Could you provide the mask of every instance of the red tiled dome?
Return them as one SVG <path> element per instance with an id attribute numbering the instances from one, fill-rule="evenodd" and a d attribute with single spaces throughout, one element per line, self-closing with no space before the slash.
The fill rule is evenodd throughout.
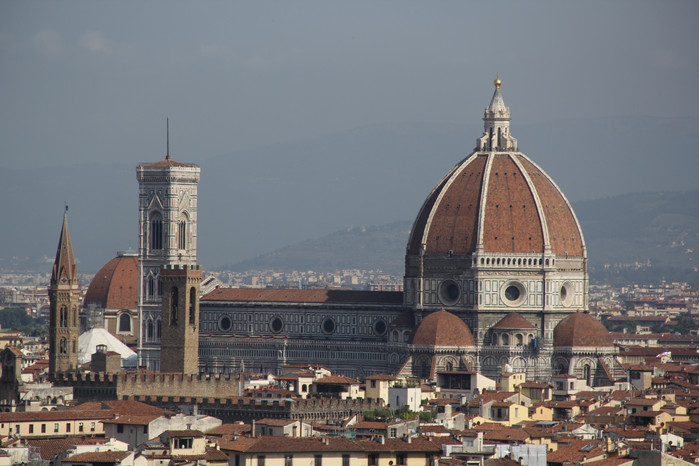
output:
<path id="1" fill-rule="evenodd" d="M 535 329 L 536 327 L 517 312 L 510 313 L 493 326 L 492 328 L 503 329 Z"/>
<path id="2" fill-rule="evenodd" d="M 442 309 L 442 310 L 434 312 L 424 317 L 411 337 L 409 343 L 416 345 L 457 346 L 475 346 L 474 340 L 471 332 L 465 322 L 455 315 Z"/>
<path id="3" fill-rule="evenodd" d="M 84 305 L 96 304 L 105 309 L 136 309 L 138 304 L 138 257 L 134 254 L 120 254 L 103 266 L 90 283 L 84 298 Z"/>
<path id="4" fill-rule="evenodd" d="M 554 347 L 613 347 L 614 345 L 611 337 L 609 333 L 602 323 L 593 317 L 587 314 L 577 312 L 566 317 L 558 323 L 554 330 L 553 343 Z"/>
<path id="5" fill-rule="evenodd" d="M 518 152 L 475 152 L 453 168 L 430 194 L 424 203 L 414 223 L 408 246 L 408 254 L 413 255 L 419 254 L 421 245 L 425 244 L 425 254 L 470 254 L 475 252 L 480 240 L 485 253 L 543 253 L 548 243 L 554 254 L 584 257 L 585 253 L 582 234 L 578 222 L 567 200 L 549 176 L 523 154 Z"/>

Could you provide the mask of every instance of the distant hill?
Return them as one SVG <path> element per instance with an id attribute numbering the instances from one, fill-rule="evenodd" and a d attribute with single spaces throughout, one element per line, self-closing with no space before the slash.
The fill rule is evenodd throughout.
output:
<path id="1" fill-rule="evenodd" d="M 259 256 L 261 253 L 344 229 L 349 225 L 384 225 L 413 219 L 428 193 L 448 170 L 471 152 L 482 128 L 479 109 L 462 123 L 403 122 L 372 125 L 312 139 L 282 143 L 226 154 L 173 154 L 175 160 L 200 164 L 198 249 L 200 264 L 209 269 Z M 0 168 L 0 196 L 6 209 L 0 228 L 0 270 L 49 271 L 56 250 L 64 200 L 70 205 L 69 222 L 79 271 L 92 274 L 116 255 L 116 250 L 137 249 L 138 190 L 134 163 L 110 159 L 107 164 L 61 165 L 58 153 L 55 166 L 24 170 Z M 549 173 L 571 201 L 605 197 L 637 191 L 693 190 L 698 188 L 699 158 L 695 142 L 699 136 L 699 118 L 666 118 L 648 117 L 571 120 L 526 124 L 515 117 L 512 123 L 513 136 L 518 137 L 522 151 Z M 401 232 L 396 263 L 400 270 L 407 233 Z M 164 154 L 142 154 L 141 161 L 161 160 Z M 681 221 L 657 216 L 655 225 L 660 229 L 665 222 Z M 616 254 L 621 245 L 611 244 L 602 250 Z M 590 242 L 590 257 L 598 261 L 594 242 Z M 597 227 L 594 223 L 585 234 L 592 240 Z M 634 247 L 621 259 L 630 260 Z"/>
<path id="2" fill-rule="evenodd" d="M 699 247 L 699 191 L 666 193 L 640 193 L 574 203 L 573 207 L 582 225 L 588 250 L 591 281 L 642 281 L 679 280 L 698 283 Z M 380 269 L 388 273 L 402 275 L 405 250 L 412 222 L 405 221 L 378 226 L 348 228 L 313 240 L 309 240 L 225 267 L 234 270 L 247 270 L 256 269 L 333 271 L 339 269 Z"/>

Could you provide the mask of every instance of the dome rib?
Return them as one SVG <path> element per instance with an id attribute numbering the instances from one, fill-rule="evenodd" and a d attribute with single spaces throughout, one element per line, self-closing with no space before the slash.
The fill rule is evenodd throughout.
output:
<path id="1" fill-rule="evenodd" d="M 544 172 L 537 164 L 527 157 L 521 154 L 523 165 L 529 165 L 536 175 L 532 180 L 536 190 L 548 203 L 543 205 L 545 214 L 552 252 L 559 255 L 567 255 L 587 257 L 582 229 L 576 215 L 564 194 L 549 175 Z"/>

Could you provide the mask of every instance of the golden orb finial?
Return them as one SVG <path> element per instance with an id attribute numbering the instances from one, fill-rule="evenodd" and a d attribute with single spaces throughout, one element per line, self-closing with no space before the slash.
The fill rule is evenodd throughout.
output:
<path id="1" fill-rule="evenodd" d="M 501 85 L 501 80 L 499 78 L 499 73 L 497 73 L 496 76 L 496 80 L 494 81 L 494 85 L 496 89 L 499 89 Z"/>

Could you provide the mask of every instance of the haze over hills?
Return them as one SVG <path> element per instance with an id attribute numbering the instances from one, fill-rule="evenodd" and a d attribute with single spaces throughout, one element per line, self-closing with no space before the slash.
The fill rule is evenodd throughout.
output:
<path id="1" fill-rule="evenodd" d="M 699 277 L 699 205 L 695 202 L 699 197 L 699 191 L 665 193 L 639 193 L 574 203 L 573 207 L 582 225 L 588 250 L 590 273 L 592 281 L 643 278 L 652 281 L 664 279 L 698 282 Z M 239 271 L 260 269 L 333 271 L 339 269 L 377 269 L 396 275 L 402 275 L 405 249 L 412 222 L 404 221 L 381 226 L 348 228 L 314 240 L 308 240 L 225 268 Z"/>
<path id="2" fill-rule="evenodd" d="M 200 164 L 198 245 L 201 265 L 209 269 L 236 263 L 291 244 L 345 230 L 349 225 L 386 225 L 412 220 L 429 192 L 452 166 L 469 154 L 482 130 L 480 118 L 472 118 L 468 127 L 459 124 L 405 123 L 367 126 L 327 137 L 270 146 L 216 157 L 199 154 L 172 154 L 176 160 Z M 545 170 L 574 204 L 582 222 L 593 264 L 604 255 L 624 252 L 623 262 L 633 258 L 636 246 L 624 247 L 609 238 L 596 245 L 595 238 L 616 229 L 603 223 L 619 216 L 631 237 L 639 231 L 636 221 L 645 218 L 641 210 L 636 217 L 629 217 L 629 206 L 599 201 L 607 217 L 598 224 L 593 216 L 588 227 L 585 200 L 641 191 L 696 190 L 699 159 L 695 145 L 699 131 L 699 118 L 616 118 L 589 120 L 565 120 L 537 125 L 521 125 L 513 114 L 513 135 L 519 138 L 521 150 Z M 0 269 L 47 271 L 55 253 L 64 201 L 70 205 L 69 222 L 79 268 L 85 272 L 95 272 L 120 250 L 137 247 L 137 185 L 134 165 L 116 163 L 112 165 L 80 165 L 28 170 L 0 169 L 0 194 L 10 209 L 1 228 Z M 673 242 L 675 230 L 663 230 L 662 226 L 676 221 L 679 229 L 691 236 L 694 208 L 688 200 L 682 210 L 667 210 L 655 219 L 655 232 L 647 240 L 635 239 L 647 249 L 665 233 Z M 388 267 L 401 269 L 408 227 L 402 226 L 395 259 L 385 261 Z M 381 226 L 372 241 L 390 243 L 388 230 Z M 332 249 L 339 254 L 348 250 L 356 230 L 347 231 L 344 247 Z M 680 257 L 677 246 L 656 258 Z M 152 162 L 163 158 L 163 154 L 144 154 L 141 159 Z M 364 247 L 375 252 L 375 263 L 385 263 L 370 243 Z M 331 264 L 344 261 L 325 254 L 324 263 Z M 688 199 L 698 199 L 694 191 Z"/>

